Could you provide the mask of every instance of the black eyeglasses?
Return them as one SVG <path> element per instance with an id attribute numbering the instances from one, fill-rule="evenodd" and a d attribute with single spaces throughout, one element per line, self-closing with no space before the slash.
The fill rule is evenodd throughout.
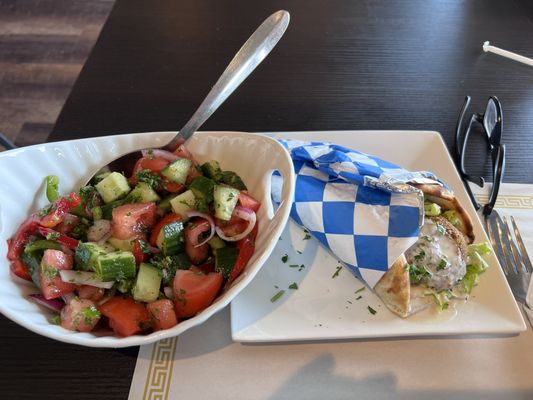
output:
<path id="1" fill-rule="evenodd" d="M 467 182 L 471 182 L 483 188 L 485 182 L 483 177 L 469 174 L 465 170 L 465 152 L 473 123 L 477 122 L 482 125 L 489 148 L 492 164 L 493 183 L 488 202 L 484 207 L 482 211 L 484 215 L 489 215 L 492 211 L 494 207 L 502 180 L 505 167 L 505 145 L 501 144 L 502 128 L 502 111 L 500 102 L 495 96 L 491 96 L 488 101 L 485 113 L 481 114 L 472 114 L 469 123 L 462 130 L 463 120 L 471 100 L 470 96 L 466 96 L 457 124 L 455 140 L 455 155 L 460 174 L 464 182 L 468 194 L 476 210 L 479 210 L 481 207 L 475 198 Z"/>

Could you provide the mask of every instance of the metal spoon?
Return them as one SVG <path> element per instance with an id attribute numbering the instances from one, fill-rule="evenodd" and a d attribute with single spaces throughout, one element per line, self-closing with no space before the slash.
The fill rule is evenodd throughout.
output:
<path id="1" fill-rule="evenodd" d="M 244 44 L 237 53 L 191 118 L 173 139 L 161 148 L 173 151 L 181 141 L 189 139 L 198 128 L 202 125 L 265 58 L 275 46 L 283 35 L 289 23 L 290 17 L 288 11 L 280 10 L 268 17 L 257 29 Z M 131 172 L 133 165 L 142 156 L 138 150 L 124 155 L 108 164 L 107 168 L 112 171 L 122 171 L 126 173 Z"/>

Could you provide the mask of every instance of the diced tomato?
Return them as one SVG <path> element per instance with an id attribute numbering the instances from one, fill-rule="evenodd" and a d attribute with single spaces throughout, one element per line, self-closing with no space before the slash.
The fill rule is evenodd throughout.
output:
<path id="1" fill-rule="evenodd" d="M 83 332 L 87 332 L 92 331 L 100 319 L 101 315 L 93 301 L 86 299 L 72 298 L 69 303 L 62 308 L 60 315 L 62 327 L 69 330 Z"/>
<path id="2" fill-rule="evenodd" d="M 171 193 L 180 193 L 184 191 L 185 187 L 186 186 L 181 184 L 174 182 L 169 181 L 165 179 L 163 181 L 163 188 L 167 191 Z"/>
<path id="3" fill-rule="evenodd" d="M 211 272 L 215 272 L 215 264 L 211 262 L 212 263 L 207 263 L 196 266 L 191 266 L 190 270 L 198 272 L 203 272 L 201 273 L 207 274 Z"/>
<path id="4" fill-rule="evenodd" d="M 68 213 L 66 213 L 63 218 L 63 221 L 55 227 L 55 230 L 63 234 L 67 235 L 72 232 L 72 231 L 76 226 L 79 223 L 80 219 L 78 216 Z"/>
<path id="5" fill-rule="evenodd" d="M 134 239 L 133 242 L 132 248 L 132 252 L 135 258 L 136 264 L 137 265 L 138 265 L 147 259 L 147 255 L 142 251 L 142 247 L 139 239 Z"/>
<path id="6" fill-rule="evenodd" d="M 239 199 L 238 200 L 241 206 L 252 210 L 255 212 L 257 212 L 261 205 L 261 203 L 245 191 L 241 191 L 239 195 Z"/>
<path id="7" fill-rule="evenodd" d="M 124 240 L 134 237 L 140 237 L 144 230 L 148 230 L 152 228 L 155 223 L 157 206 L 152 202 L 147 203 L 137 204 L 128 204 L 114 208 L 112 212 L 112 232 L 114 237 Z"/>
<path id="8" fill-rule="evenodd" d="M 20 259 L 18 259 L 12 262 L 11 263 L 11 271 L 17 276 L 23 279 L 27 280 L 31 282 L 32 278 L 27 265 L 23 263 Z"/>
<path id="9" fill-rule="evenodd" d="M 174 300 L 177 318 L 187 318 L 195 315 L 209 306 L 213 301 L 217 295 L 222 285 L 223 279 L 222 274 L 218 273 L 213 273 L 205 274 L 188 270 L 177 270 L 173 283 L 174 295 Z"/>
<path id="10" fill-rule="evenodd" d="M 69 213 L 72 209 L 81 203 L 81 197 L 77 193 L 73 192 L 66 196 L 62 197 L 56 200 L 53 204 L 49 212 L 45 216 L 41 217 L 39 222 L 41 226 L 45 227 L 50 228 L 54 227 L 63 221 L 65 214 Z"/>
<path id="11" fill-rule="evenodd" d="M 156 246 L 157 236 L 158 238 L 159 233 L 163 227 L 173 222 L 179 221 L 183 221 L 183 217 L 179 214 L 175 213 L 170 213 L 166 215 L 157 223 L 157 224 L 152 231 L 150 237 L 150 243 L 152 246 Z"/>
<path id="12" fill-rule="evenodd" d="M 81 299 L 85 299 L 90 300 L 94 302 L 98 302 L 99 301 L 104 297 L 105 291 L 103 288 L 100 288 L 88 285 L 82 285 L 77 288 L 78 295 Z"/>
<path id="13" fill-rule="evenodd" d="M 201 236 L 208 233 L 211 229 L 210 224 L 207 220 L 200 218 L 195 218 L 190 220 L 184 230 L 185 246 L 185 251 L 189 258 L 193 264 L 199 264 L 206 260 L 209 255 L 210 247 L 208 243 L 205 243 L 199 246 L 195 246 L 201 241 Z"/>
<path id="14" fill-rule="evenodd" d="M 173 302 L 167 299 L 161 299 L 148 304 L 146 305 L 147 309 L 151 316 L 152 326 L 155 331 L 160 330 L 168 329 L 178 324 Z"/>
<path id="15" fill-rule="evenodd" d="M 114 297 L 98 307 L 101 313 L 109 319 L 109 324 L 113 329 L 116 334 L 124 337 L 133 335 L 141 332 L 151 327 L 149 312 L 144 304 L 134 301 L 133 298 L 127 297 Z"/>
<path id="16" fill-rule="evenodd" d="M 243 220 L 239 220 L 238 222 L 231 224 L 227 224 L 220 227 L 220 228 L 227 237 L 231 237 L 239 234 L 245 231 L 248 226 L 249 222 Z"/>
<path id="17" fill-rule="evenodd" d="M 38 220 L 33 216 L 24 221 L 19 228 L 12 239 L 8 240 L 8 250 L 7 257 L 9 261 L 15 261 L 19 259 L 25 246 L 28 242 L 31 235 L 35 234 L 39 225 Z"/>
<path id="18" fill-rule="evenodd" d="M 153 172 L 159 173 L 163 169 L 169 164 L 169 161 L 161 157 L 142 157 L 136 163 L 133 170 L 133 174 L 134 174 L 142 170 L 149 170 Z"/>
<path id="19" fill-rule="evenodd" d="M 59 250 L 45 249 L 40 266 L 40 279 L 41 289 L 45 298 L 48 300 L 53 299 L 72 292 L 76 289 L 76 285 L 67 282 L 63 282 L 59 274 L 59 270 L 71 270 L 73 267 L 73 257 Z"/>
<path id="20" fill-rule="evenodd" d="M 255 239 L 257 234 L 258 228 L 257 222 L 252 231 L 244 238 L 237 242 L 237 248 L 239 249 L 239 253 L 237 259 L 228 279 L 226 285 L 226 287 L 238 277 L 242 272 L 246 266 L 249 260 L 253 254 L 255 249 Z"/>
<path id="21" fill-rule="evenodd" d="M 52 229 L 43 227 L 38 227 L 38 232 L 43 236 L 61 244 L 65 246 L 70 249 L 76 249 L 79 241 L 75 239 L 60 233 Z"/>

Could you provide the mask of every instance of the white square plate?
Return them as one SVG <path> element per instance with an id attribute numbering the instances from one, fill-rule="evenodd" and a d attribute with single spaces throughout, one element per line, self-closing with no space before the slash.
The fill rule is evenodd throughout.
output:
<path id="1" fill-rule="evenodd" d="M 510 334 L 524 331 L 526 327 L 521 313 L 512 295 L 497 259 L 493 255 L 489 260 L 490 268 L 482 274 L 480 284 L 474 288 L 469 300 L 444 313 L 426 312 L 407 319 L 402 319 L 391 313 L 369 289 L 357 292 L 364 285 L 347 270 L 343 269 L 333 278 L 339 264 L 335 258 L 314 239 L 304 240 L 305 231 L 290 221 L 270 257 L 254 279 L 231 303 L 231 326 L 233 340 L 241 342 L 264 342 L 385 337 L 453 335 L 492 334 Z M 471 204 L 453 162 L 439 133 L 422 131 L 334 131 L 330 132 L 300 132 L 271 134 L 276 138 L 322 141 L 331 142 L 380 157 L 410 170 L 428 170 L 435 173 L 451 187 L 472 217 L 476 236 L 476 242 L 488 241 L 480 221 Z M 286 291 L 279 299 L 272 303 L 271 298 L 280 290 Z M 293 282 L 299 286 L 297 290 L 288 288 Z M 376 314 L 371 314 L 368 307 L 377 310 Z M 288 261 L 282 262 L 283 255 L 288 255 Z M 304 264 L 304 268 L 294 267 Z"/>

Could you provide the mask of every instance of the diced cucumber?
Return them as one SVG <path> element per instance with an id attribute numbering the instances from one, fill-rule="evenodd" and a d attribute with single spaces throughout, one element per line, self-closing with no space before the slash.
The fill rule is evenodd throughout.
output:
<path id="1" fill-rule="evenodd" d="M 231 171 L 223 171 L 222 173 L 222 177 L 221 182 L 239 190 L 247 190 L 246 186 L 240 177 L 235 172 Z"/>
<path id="2" fill-rule="evenodd" d="M 98 173 L 98 174 L 94 176 L 94 184 L 98 184 L 100 182 L 104 179 L 111 174 L 111 171 L 107 170 L 109 171 Z"/>
<path id="3" fill-rule="evenodd" d="M 95 186 L 97 190 L 102 197 L 105 203 L 109 203 L 123 197 L 130 192 L 130 188 L 127 180 L 125 176 L 117 172 L 112 172 Z"/>
<path id="4" fill-rule="evenodd" d="M 132 251 L 132 240 L 130 239 L 119 239 L 112 237 L 108 239 L 108 242 L 116 249 L 124 251 Z"/>
<path id="5" fill-rule="evenodd" d="M 167 179 L 173 182 L 184 184 L 186 181 L 187 176 L 192 165 L 192 161 L 186 158 L 180 158 L 164 168 L 161 172 Z"/>
<path id="6" fill-rule="evenodd" d="M 173 255 L 183 251 L 184 249 L 184 227 L 182 222 L 178 221 L 166 225 L 161 229 L 156 240 L 156 244 L 162 251 L 165 256 L 169 255 Z"/>
<path id="7" fill-rule="evenodd" d="M 232 214 L 235 207 L 237 203 L 239 194 L 239 190 L 231 187 L 226 186 L 216 185 L 214 189 L 214 194 L 215 216 L 220 219 L 226 221 L 230 220 Z"/>
<path id="8" fill-rule="evenodd" d="M 212 160 L 205 163 L 201 166 L 201 169 L 205 176 L 212 179 L 217 183 L 221 181 L 222 177 L 222 170 L 219 164 L 216 160 Z"/>
<path id="9" fill-rule="evenodd" d="M 149 302 L 155 301 L 158 297 L 160 289 L 162 278 L 161 272 L 155 267 L 147 263 L 141 263 L 139 269 L 134 287 L 132 291 L 134 300 L 138 301 Z"/>
<path id="10" fill-rule="evenodd" d="M 239 250 L 235 247 L 230 247 L 228 246 L 220 248 L 215 251 L 215 271 L 221 272 L 224 278 L 228 278 L 234 266 L 238 256 Z"/>
<path id="11" fill-rule="evenodd" d="M 158 204 L 158 207 L 165 211 L 170 211 L 171 209 L 171 205 L 170 201 L 176 197 L 175 193 L 171 195 L 166 197 Z"/>
<path id="12" fill-rule="evenodd" d="M 219 249 L 226 246 L 225 242 L 219 237 L 215 235 L 208 241 L 208 243 L 211 247 L 214 250 Z"/>
<path id="13" fill-rule="evenodd" d="M 198 176 L 190 183 L 189 188 L 194 194 L 196 198 L 204 200 L 207 204 L 213 201 L 213 194 L 215 183 L 213 180 L 203 176 Z"/>
<path id="14" fill-rule="evenodd" d="M 97 263 L 97 259 L 100 255 L 104 255 L 108 253 L 104 247 L 92 242 L 79 242 L 79 243 L 75 251 L 76 268 L 86 271 L 94 271 Z"/>
<path id="15" fill-rule="evenodd" d="M 134 278 L 136 274 L 135 256 L 130 252 L 126 251 L 120 251 L 118 252 L 109 253 L 97 256 L 97 261 L 95 267 L 95 271 L 100 279 L 104 281 L 124 280 L 130 278 Z"/>
<path id="16" fill-rule="evenodd" d="M 131 192 L 129 196 L 137 197 L 140 203 L 155 202 L 160 201 L 160 197 L 154 190 L 150 185 L 145 182 L 139 182 Z"/>
<path id="17" fill-rule="evenodd" d="M 95 206 L 97 207 L 94 207 L 90 210 L 93 217 L 94 222 L 103 218 L 103 214 L 102 209 L 100 206 Z"/>
<path id="18" fill-rule="evenodd" d="M 181 216 L 186 217 L 187 212 L 191 210 L 195 209 L 196 203 L 196 198 L 192 190 L 188 190 L 173 198 L 170 202 L 171 207 L 174 213 L 180 214 Z"/>

